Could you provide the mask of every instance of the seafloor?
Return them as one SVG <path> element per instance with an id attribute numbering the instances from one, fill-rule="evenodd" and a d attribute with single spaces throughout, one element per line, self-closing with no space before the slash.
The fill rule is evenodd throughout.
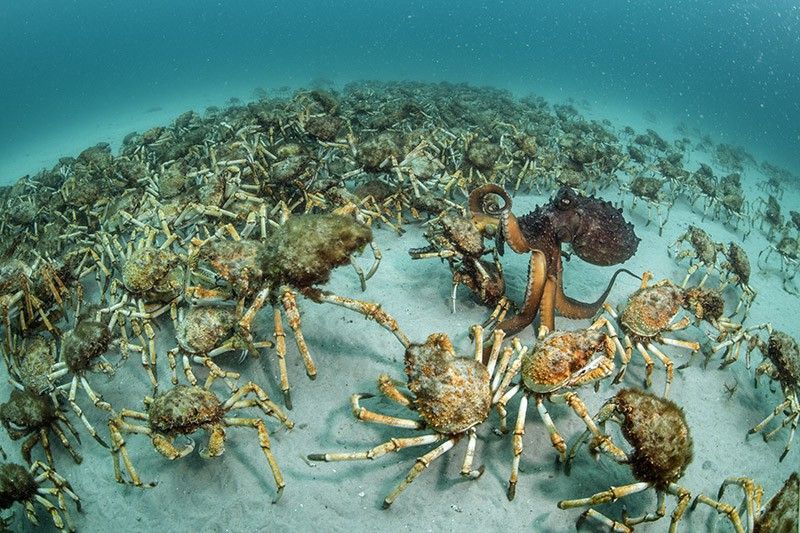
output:
<path id="1" fill-rule="evenodd" d="M 533 407 L 529 408 L 516 499 L 507 501 L 506 489 L 512 456 L 511 435 L 498 435 L 495 413 L 480 427 L 475 463 L 486 467 L 479 480 L 463 480 L 459 475 L 467 439 L 429 467 L 387 511 L 380 508 L 384 497 L 413 466 L 419 450 L 409 449 L 372 461 L 316 464 L 305 457 L 314 452 L 364 450 L 396 436 L 411 436 L 414 431 L 362 423 L 352 417 L 349 398 L 352 392 L 376 392 L 376 377 L 385 372 L 403 382 L 403 349 L 391 334 L 358 314 L 330 305 L 319 305 L 300 297 L 303 331 L 318 368 L 318 379 L 310 381 L 289 333 L 287 361 L 293 399 L 291 431 L 267 417 L 272 447 L 287 483 L 281 501 L 271 504 L 276 488 L 252 429 L 228 428 L 224 456 L 206 461 L 196 453 L 172 462 L 157 453 L 146 436 L 126 435 L 126 449 L 147 487 L 115 483 L 110 452 L 93 441 L 80 423 L 82 464 L 75 465 L 53 437 L 56 469 L 69 480 L 84 505 L 79 514 L 68 504 L 78 531 L 244 531 L 313 530 L 338 531 L 495 529 L 541 531 L 571 531 L 581 510 L 558 510 L 558 500 L 581 497 L 634 481 L 628 468 L 605 457 L 596 462 L 586 452 L 579 455 L 569 476 L 558 463 L 546 430 Z M 750 369 L 743 359 L 721 370 L 718 353 L 708 360 L 700 353 L 690 359 L 682 348 L 664 348 L 677 365 L 670 397 L 684 409 L 694 440 L 694 459 L 679 483 L 695 494 L 715 496 L 721 481 L 732 475 L 753 477 L 770 497 L 800 462 L 800 443 L 779 462 L 790 429 L 783 429 L 769 442 L 747 432 L 783 400 L 780 386 L 763 377 L 756 388 L 753 373 L 762 356 L 756 351 Z M 678 261 L 667 251 L 691 223 L 703 227 L 717 242 L 741 244 L 750 256 L 753 273 L 749 283 L 757 293 L 745 324 L 769 323 L 796 336 L 798 300 L 784 285 L 777 252 L 759 266 L 758 256 L 771 245 L 760 225 L 756 199 L 768 196 L 759 185 L 769 178 L 757 163 L 745 160 L 740 170 L 744 195 L 753 208 L 737 224 L 702 213 L 703 198 L 691 205 L 691 192 L 677 197 L 661 233 L 657 222 L 647 224 L 647 203 L 631 208 L 630 196 L 613 183 L 597 191 L 598 196 L 624 206 L 624 213 L 642 240 L 637 253 L 622 266 L 634 272 L 652 271 L 657 279 L 683 280 L 689 261 Z M 337 268 L 326 290 L 379 304 L 396 319 L 411 341 L 422 342 L 432 332 L 447 332 L 460 352 L 470 355 L 469 326 L 483 322 L 490 311 L 473 301 L 467 289 L 460 287 L 454 314 L 450 308 L 451 274 L 444 261 L 410 259 L 408 250 L 426 245 L 423 225 L 407 218 L 402 236 L 378 221 L 372 227 L 384 259 L 363 293 L 353 269 Z M 100 374 L 87 376 L 93 387 L 116 409 L 143 409 L 142 398 L 152 390 L 135 354 L 110 378 Z M 276 402 L 281 403 L 277 362 L 271 349 L 240 362 L 238 353 L 219 357 L 218 364 L 262 385 Z M 595 267 L 575 257 L 565 263 L 565 291 L 570 295 L 589 302 L 598 296 L 616 267 Z M 589 385 L 578 390 L 592 413 L 621 386 L 640 387 L 645 373 L 642 360 L 635 355 L 621 385 L 604 380 L 596 391 Z M 507 250 L 502 260 L 510 297 L 520 303 L 524 292 L 528 257 Z M 704 161 L 720 176 L 730 173 L 699 138 L 690 135 L 681 163 L 691 173 Z M 731 531 L 731 524 L 708 507 L 688 511 L 678 529 L 685 531 Z M 596 508 L 611 517 L 640 514 L 655 509 L 655 494 L 651 491 Z M 519 216 L 550 200 L 553 181 L 543 181 L 544 186 L 515 195 L 513 210 Z M 564 405 L 547 406 L 557 427 L 570 442 L 583 430 L 583 423 Z M 176 344 L 169 320 L 158 323 L 159 378 L 167 389 L 169 372 L 163 355 Z M 607 301 L 616 308 L 638 287 L 638 280 L 620 275 Z M 106 435 L 106 415 L 79 394 L 77 399 L 101 434 Z M 800 191 L 783 181 L 786 190 L 780 202 L 785 212 L 800 205 Z M 272 338 L 272 316 L 267 308 L 257 318 L 257 338 Z M 703 341 L 714 331 L 704 324 L 675 334 L 679 338 Z M 654 524 L 637 527 L 640 531 L 665 531 L 676 499 L 667 496 L 667 516 Z M 462 131 L 498 140 L 500 134 L 487 124 L 465 126 Z M 20 462 L 19 445 L 2 432 L 0 444 L 12 461 Z M 403 415 L 403 411 L 383 399 L 363 400 L 371 409 Z M 33 529 L 17 504 L 9 526 L 16 531 Z M 664 384 L 664 368 L 656 361 L 652 391 L 661 394 Z M 583 327 L 590 321 L 555 318 L 560 329 Z M 670 142 L 686 134 L 668 130 L 658 132 Z M 53 529 L 48 516 L 40 510 L 41 530 Z M 534 341 L 530 326 L 520 335 L 526 344 Z M 510 419 L 515 420 L 519 399 L 510 402 Z M 619 133 L 625 124 L 605 124 L 606 129 Z M 372 260 L 368 251 L 358 260 L 366 267 Z M 195 434 L 198 449 L 204 447 L 206 436 Z M 735 303 L 737 290 L 728 290 L 728 304 Z M 719 282 L 716 273 L 706 283 L 712 287 Z M 617 430 L 611 435 L 629 449 Z M 631 177 L 618 169 L 621 183 Z M 380 114 L 382 109 L 365 109 L 363 113 Z M 465 204 L 464 196 L 454 195 L 456 203 Z M 657 170 L 641 170 L 659 178 Z"/>

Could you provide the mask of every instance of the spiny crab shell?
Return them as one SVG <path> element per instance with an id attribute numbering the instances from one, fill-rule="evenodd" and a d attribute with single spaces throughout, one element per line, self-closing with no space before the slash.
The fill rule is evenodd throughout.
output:
<path id="1" fill-rule="evenodd" d="M 25 467 L 12 463 L 0 464 L 0 509 L 8 509 L 16 502 L 32 499 L 36 495 L 38 486 L 34 478 Z"/>
<path id="2" fill-rule="evenodd" d="M 795 471 L 785 482 L 781 489 L 768 503 L 764 512 L 756 522 L 752 533 L 765 533 L 777 531 L 790 533 L 797 531 L 800 526 L 800 478 Z"/>
<path id="3" fill-rule="evenodd" d="M 589 329 L 570 331 L 557 331 L 549 334 L 539 342 L 534 350 L 523 358 L 521 372 L 525 387 L 531 391 L 539 393 L 551 392 L 560 388 L 589 368 L 598 352 L 614 353 L 615 347 L 613 340 L 601 331 Z"/>
<path id="4" fill-rule="evenodd" d="M 726 254 L 730 264 L 730 268 L 740 279 L 742 283 L 747 284 L 749 283 L 751 273 L 751 269 L 749 259 L 744 249 L 739 245 L 734 242 L 730 242 L 729 247 Z"/>
<path id="5" fill-rule="evenodd" d="M 62 358 L 67 364 L 71 372 L 77 373 L 92 367 L 95 359 L 107 351 L 111 342 L 111 335 L 106 325 L 92 320 L 82 319 L 76 324 L 75 328 L 65 334 L 62 341 L 61 352 Z"/>
<path id="6" fill-rule="evenodd" d="M 353 254 L 362 252 L 366 245 L 372 241 L 372 233 L 370 227 L 347 216 L 335 214 L 302 214 L 292 216 L 269 237 L 260 258 L 267 279 L 274 282 L 285 283 L 297 288 L 305 288 L 328 283 L 332 269 L 349 263 Z"/>
<path id="7" fill-rule="evenodd" d="M 768 356 L 778 370 L 778 374 L 781 382 L 790 387 L 800 387 L 800 348 L 795 340 L 786 333 L 776 330 L 769 336 L 768 343 Z"/>
<path id="8" fill-rule="evenodd" d="M 44 427 L 56 418 L 55 407 L 48 397 L 36 394 L 26 389 L 24 391 L 14 388 L 11 392 L 9 400 L 5 403 L 0 404 L 0 421 L 9 431 L 10 437 L 15 440 L 28 433 Z"/>
<path id="9" fill-rule="evenodd" d="M 177 254 L 169 250 L 150 247 L 144 247 L 133 251 L 122 267 L 122 278 L 124 286 L 134 294 L 142 296 L 146 301 L 156 303 L 167 302 L 178 296 L 183 285 L 184 272 L 180 259 Z"/>
<path id="10" fill-rule="evenodd" d="M 219 343 L 229 337 L 236 324 L 235 310 L 219 306 L 192 306 L 176 329 L 176 339 L 180 348 L 189 353 L 206 353 L 219 346 Z"/>
<path id="11" fill-rule="evenodd" d="M 663 283 L 639 289 L 630 297 L 620 319 L 621 324 L 629 335 L 644 338 L 655 338 L 665 330 L 672 319 L 682 308 L 685 297 L 684 291 L 670 283 Z"/>
<path id="12" fill-rule="evenodd" d="M 46 339 L 40 336 L 35 336 L 25 347 L 24 353 L 19 354 L 16 358 L 16 365 L 21 383 L 28 389 L 40 394 L 50 389 L 51 384 L 47 377 L 51 367 L 56 362 L 50 349 L 50 345 Z"/>
<path id="13" fill-rule="evenodd" d="M 212 424 L 220 420 L 224 415 L 222 404 L 214 393 L 198 386 L 178 385 L 156 397 L 148 407 L 148 417 L 150 427 L 157 432 L 167 434 L 175 433 L 188 434 L 207 424 Z"/>
<path id="14" fill-rule="evenodd" d="M 483 254 L 485 250 L 483 241 L 484 237 L 475 225 L 470 219 L 463 217 L 455 217 L 446 215 L 441 218 L 441 228 L 444 230 L 445 242 L 453 245 L 458 251 L 470 256 L 479 256 Z"/>
<path id="15" fill-rule="evenodd" d="M 630 465 L 637 480 L 653 483 L 657 488 L 662 489 L 680 479 L 693 458 L 693 443 L 683 410 L 672 401 L 647 392 L 634 389 L 625 389 L 618 392 L 614 399 L 617 409 L 625 418 L 622 428 L 623 436 L 635 448 L 630 458 Z"/>
<path id="16" fill-rule="evenodd" d="M 236 241 L 217 239 L 205 243 L 200 250 L 200 257 L 208 262 L 219 276 L 230 283 L 233 287 L 237 294 L 244 295 L 256 290 L 262 282 L 264 273 L 259 263 L 263 245 L 260 241 L 245 239 Z"/>
<path id="17" fill-rule="evenodd" d="M 724 312 L 724 300 L 717 290 L 701 287 L 694 287 L 685 291 L 685 307 L 691 310 L 698 319 L 717 320 L 721 318 Z"/>
<path id="18" fill-rule="evenodd" d="M 416 397 L 414 404 L 421 417 L 431 429 L 444 434 L 459 434 L 484 421 L 488 416 L 491 400 L 490 377 L 484 365 L 473 358 L 457 356 L 450 340 L 445 334 L 431 334 L 423 345 L 413 344 L 407 349 L 405 357 L 405 371 L 408 377 L 408 387 Z"/>

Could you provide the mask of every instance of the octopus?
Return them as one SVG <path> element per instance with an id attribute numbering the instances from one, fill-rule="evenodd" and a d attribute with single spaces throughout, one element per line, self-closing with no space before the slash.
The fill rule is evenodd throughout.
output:
<path id="1" fill-rule="evenodd" d="M 498 323 L 497 327 L 510 335 L 520 331 L 532 323 L 539 312 L 541 324 L 551 330 L 555 330 L 555 311 L 568 318 L 592 318 L 607 297 L 618 274 L 622 272 L 638 277 L 626 269 L 618 269 L 599 298 L 595 302 L 587 303 L 568 297 L 563 290 L 562 243 L 569 243 L 577 256 L 591 264 L 606 266 L 622 263 L 634 255 L 640 241 L 631 224 L 625 221 L 620 210 L 601 199 L 579 195 L 571 187 L 562 186 L 550 202 L 519 218 L 511 212 L 512 201 L 509 194 L 496 184 L 486 184 L 470 193 L 469 206 L 477 228 L 498 227 L 501 244 L 506 242 L 515 253 L 531 253 L 524 302 L 519 313 Z M 496 196 L 502 200 L 502 205 L 498 203 Z"/>

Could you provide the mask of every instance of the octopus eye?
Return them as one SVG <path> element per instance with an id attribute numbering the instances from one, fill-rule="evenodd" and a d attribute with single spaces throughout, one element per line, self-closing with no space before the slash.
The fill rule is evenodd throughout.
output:
<path id="1" fill-rule="evenodd" d="M 576 195 L 574 191 L 570 187 L 566 186 L 562 186 L 557 193 L 555 199 L 555 205 L 561 210 L 566 210 L 570 208 Z"/>

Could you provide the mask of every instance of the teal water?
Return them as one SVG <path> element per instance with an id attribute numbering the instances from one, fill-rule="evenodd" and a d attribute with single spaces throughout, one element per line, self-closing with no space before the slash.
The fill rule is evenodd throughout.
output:
<path id="1" fill-rule="evenodd" d="M 300 86 L 316 79 L 342 83 L 356 79 L 465 81 L 562 98 L 572 97 L 655 115 L 695 127 L 721 141 L 742 145 L 762 158 L 797 169 L 800 114 L 800 38 L 798 5 L 785 1 L 733 2 L 659 1 L 621 2 L 541 2 L 518 0 L 475 2 L 414 1 L 395 3 L 361 1 L 233 2 L 174 0 L 166 2 L 85 1 L 79 2 L 42 1 L 0 5 L 0 181 L 7 182 L 52 163 L 70 146 L 69 154 L 98 141 L 116 142 L 130 129 L 163 122 L 188 108 L 223 103 L 228 97 L 249 98 L 256 87 Z"/>

